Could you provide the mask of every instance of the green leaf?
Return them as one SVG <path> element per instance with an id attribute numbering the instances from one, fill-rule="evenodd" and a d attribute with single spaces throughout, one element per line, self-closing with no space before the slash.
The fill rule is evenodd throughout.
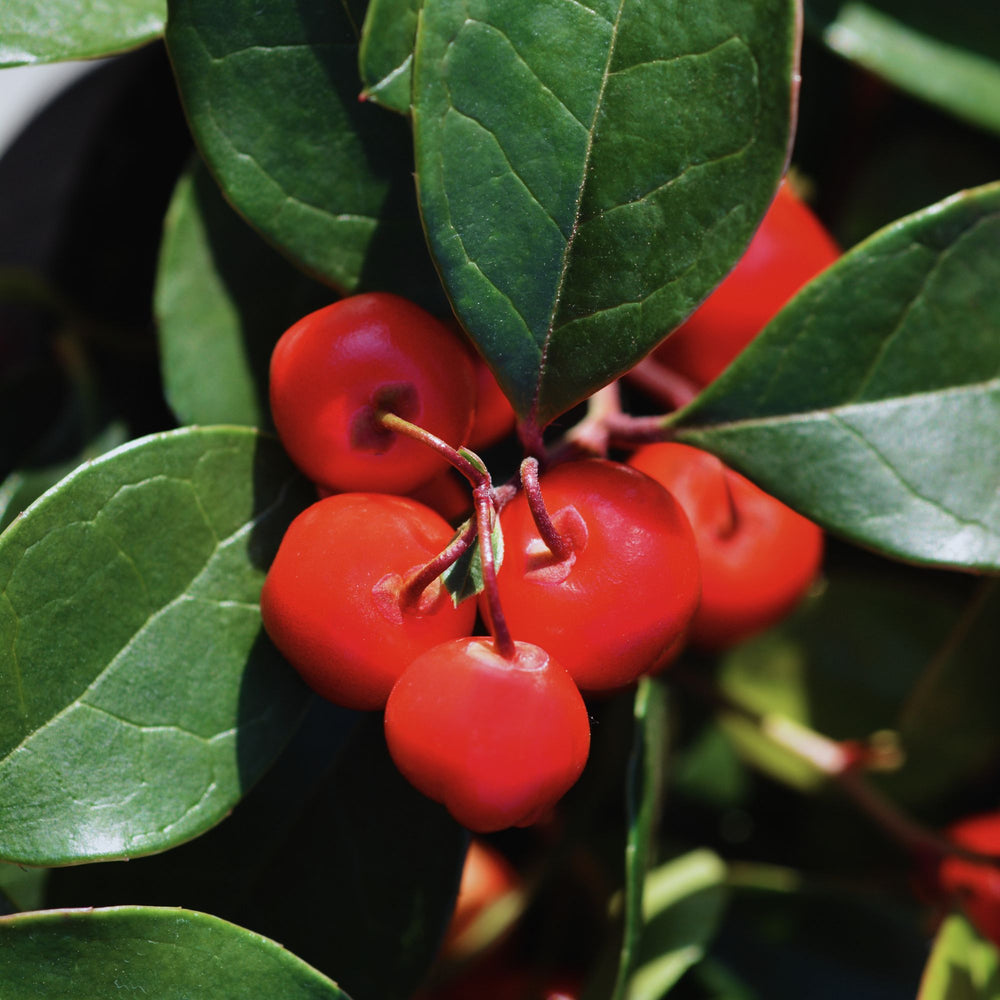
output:
<path id="1" fill-rule="evenodd" d="M 305 504 L 310 491 L 275 441 L 246 429 L 206 428 L 159 434 L 131 443 L 79 469 L 36 503 L 0 537 L 0 857 L 29 864 L 54 865 L 156 852 L 191 838 L 221 820 L 285 745 L 306 704 L 306 689 L 261 632 L 258 602 L 263 575 L 289 521 Z"/>
<path id="2" fill-rule="evenodd" d="M 85 996 L 90 1000 L 120 998 L 123 994 L 178 998 L 213 996 L 235 1000 L 270 997 L 286 1000 L 350 1000 L 336 984 L 273 941 L 209 915 L 183 909 L 125 906 L 106 909 L 33 913 L 0 919 L 0 985 L 5 1000 L 28 1000 L 42 996 Z"/>
<path id="3" fill-rule="evenodd" d="M 50 62 L 106 56 L 130 49 L 159 37 L 163 30 L 166 11 L 166 0 L 115 0 L 111 3 L 81 5 L 75 0 L 4 0 L 0 13 L 0 66 Z"/>
<path id="4" fill-rule="evenodd" d="M 0 863 L 0 896 L 7 900 L 13 909 L 23 911 L 41 909 L 45 886 L 51 870 L 42 868 L 26 868 L 6 863 Z M 0 900 L 0 908 L 4 904 Z"/>
<path id="5" fill-rule="evenodd" d="M 249 222 L 300 267 L 346 293 L 373 287 L 390 287 L 400 294 L 425 298 L 436 283 L 429 264 L 413 197 L 411 140 L 406 122 L 368 102 L 358 102 L 361 83 L 357 68 L 358 31 L 354 13 L 345 3 L 302 4 L 289 0 L 272 0 L 263 6 L 251 0 L 219 5 L 203 0 L 170 0 L 166 39 L 185 110 L 201 152 L 228 199 Z"/>
<path id="6" fill-rule="evenodd" d="M 789 142 L 796 46 L 796 5 L 790 0 L 706 0 L 697 4 L 622 0 L 587 5 L 549 0 L 427 0 L 422 9 L 415 53 L 413 107 L 419 200 L 431 247 L 453 305 L 522 419 L 538 428 L 633 365 L 689 313 L 727 272 L 747 244 L 774 193 L 785 162 Z"/>
<path id="7" fill-rule="evenodd" d="M 626 996 L 630 1000 L 657 1000 L 665 996 L 687 970 L 701 960 L 720 923 L 727 897 L 725 863 L 710 850 L 696 850 L 663 865 L 651 872 L 646 880 L 644 896 L 644 912 L 647 923 L 643 933 L 638 967 L 631 979 Z"/>
<path id="8" fill-rule="evenodd" d="M 807 22 L 831 50 L 886 79 L 890 83 L 975 125 L 1000 133 L 1000 23 L 992 6 L 975 0 L 946 4 L 933 0 L 870 0 L 866 2 L 846 2 L 842 0 L 806 0 Z"/>
<path id="9" fill-rule="evenodd" d="M 443 573 L 441 578 L 456 607 L 465 600 L 477 596 L 484 588 L 484 583 L 482 567 L 482 555 L 478 532 L 471 544 L 459 558 Z M 499 517 L 494 517 L 491 532 L 491 543 L 495 570 L 499 572 L 504 556 L 504 540 Z M 461 535 L 470 527 L 470 521 L 466 521 L 458 528 L 455 538 Z"/>
<path id="10" fill-rule="evenodd" d="M 647 873 L 653 857 L 658 819 L 662 809 L 668 744 L 667 694 L 665 685 L 661 681 L 644 676 L 639 682 L 634 703 L 635 728 L 627 775 L 626 798 L 628 825 L 625 854 L 625 893 L 623 937 L 613 998 L 626 997 L 626 989 L 638 958 L 639 943 L 643 937 L 645 923 L 644 900 L 647 890 Z"/>
<path id="11" fill-rule="evenodd" d="M 389 109 L 405 114 L 409 113 L 411 98 L 413 49 L 421 0 L 370 0 L 363 25 L 359 55 L 359 65 L 366 97 Z"/>
<path id="12" fill-rule="evenodd" d="M 937 934 L 921 983 L 917 1000 L 993 1000 L 1000 995 L 1000 953 L 995 945 L 983 939 L 963 916 L 952 913 L 942 924 Z"/>
<path id="13" fill-rule="evenodd" d="M 804 514 L 857 543 L 905 560 L 970 569 L 1000 569 L 1000 514 L 995 457 L 1000 446 L 1000 184 L 962 193 L 894 224 L 861 243 L 799 293 L 723 375 L 671 421 L 679 439 L 710 450 Z"/>
<path id="14" fill-rule="evenodd" d="M 270 354 L 278 337 L 296 320 L 333 300 L 332 290 L 306 278 L 263 240 L 230 208 L 200 162 L 180 180 L 168 211 L 158 270 L 154 306 L 157 319 L 165 395 L 181 423 L 270 426 L 267 383 Z"/>

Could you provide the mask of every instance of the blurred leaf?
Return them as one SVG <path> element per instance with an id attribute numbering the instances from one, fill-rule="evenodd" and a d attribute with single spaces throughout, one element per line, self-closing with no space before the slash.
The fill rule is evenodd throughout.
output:
<path id="1" fill-rule="evenodd" d="M 85 997 L 101 1000 L 139 993 L 164 997 L 226 996 L 227 1000 L 273 997 L 285 1000 L 351 1000 L 334 983 L 286 950 L 281 945 L 212 916 L 178 908 L 161 909 L 136 905 L 103 910 L 57 911 L 28 914 L 0 919 L 0 986 L 5 1000 L 28 1000 L 44 995 Z"/>
<path id="2" fill-rule="evenodd" d="M 50 62 L 110 55 L 130 49 L 159 37 L 163 30 L 166 11 L 166 0 L 115 0 L 111 3 L 81 6 L 76 0 L 5 0 L 0 9 L 0 66 Z"/>
<path id="3" fill-rule="evenodd" d="M 419 198 L 430 245 L 454 307 L 522 418 L 538 428 L 632 366 L 703 299 L 744 249 L 773 195 L 785 162 L 789 143 L 796 48 L 796 5 L 788 0 L 707 0 L 698 4 L 601 1 L 597 6 L 520 0 L 427 0 L 421 13 L 414 63 L 413 113 Z"/>
<path id="4" fill-rule="evenodd" d="M 359 55 L 359 65 L 366 97 L 387 108 L 405 114 L 409 112 L 411 99 L 413 50 L 421 0 L 370 0 L 363 25 Z"/>
<path id="5" fill-rule="evenodd" d="M 192 838 L 223 818 L 286 743 L 306 704 L 306 689 L 261 632 L 258 603 L 262 578 L 288 522 L 305 504 L 309 489 L 274 440 L 240 429 L 214 427 L 155 435 L 129 444 L 77 470 L 29 509 L 0 539 L 0 854 L 6 860 L 51 865 L 152 853 Z"/>
<path id="6" fill-rule="evenodd" d="M 965 192 L 890 226 L 853 249 L 797 295 L 723 375 L 671 421 L 680 439 L 713 452 L 804 514 L 852 540 L 903 560 L 973 569 L 1000 569 L 1000 516 L 996 463 L 984 458 L 1000 451 L 1000 184 Z"/>
<path id="7" fill-rule="evenodd" d="M 917 1000 L 993 1000 L 1000 995 L 1000 953 L 994 944 L 983 939 L 963 916 L 953 913 L 942 924 L 935 939 L 933 949 L 922 979 Z"/>
<path id="8" fill-rule="evenodd" d="M 219 5 L 206 0 L 170 0 L 166 37 L 183 103 L 200 150 L 228 199 L 241 214 L 298 266 L 348 294 L 364 288 L 390 287 L 399 294 L 424 300 L 437 283 L 428 261 L 413 195 L 411 139 L 406 122 L 368 102 L 358 102 L 361 85 L 357 65 L 358 30 L 354 12 L 345 4 L 300 4 L 290 0 L 273 0 L 263 6 L 251 0 Z"/>
<path id="9" fill-rule="evenodd" d="M 310 280 L 261 239 L 230 208 L 200 162 L 178 184 L 166 221 L 155 296 L 165 394 L 180 422 L 192 424 L 228 423 L 270 427 L 267 381 L 270 353 L 279 336 L 297 319 L 331 302 L 335 294 L 328 288 Z"/>
<path id="10" fill-rule="evenodd" d="M 846 2 L 842 0 L 806 0 L 807 22 L 831 50 L 884 78 L 894 85 L 977 126 L 1000 133 L 1000 21 L 993 6 L 975 0 L 945 4 L 932 0 L 869 0 L 865 2 Z"/>
<path id="11" fill-rule="evenodd" d="M 705 725 L 692 744 L 676 754 L 672 772 L 672 787 L 685 796 L 722 808 L 736 807 L 744 802 L 749 790 L 749 778 L 744 764 L 734 750 L 732 742 L 714 721 Z"/>

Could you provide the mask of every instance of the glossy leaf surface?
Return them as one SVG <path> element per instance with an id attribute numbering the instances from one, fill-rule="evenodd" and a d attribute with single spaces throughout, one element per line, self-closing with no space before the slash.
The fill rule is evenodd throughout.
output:
<path id="1" fill-rule="evenodd" d="M 198 165 L 178 183 L 166 220 L 158 270 L 155 303 L 165 393 L 174 413 L 183 424 L 214 424 L 227 423 L 261 427 L 271 426 L 267 390 L 267 377 L 271 349 L 284 330 L 304 315 L 331 302 L 336 296 L 330 289 L 308 279 L 261 239 L 226 203 L 204 166 Z"/>
<path id="2" fill-rule="evenodd" d="M 166 11 L 166 0 L 114 0 L 109 4 L 80 4 L 74 0 L 5 0 L 0 12 L 0 66 L 51 62 L 111 55 L 150 41 L 162 35 Z"/>
<path id="3" fill-rule="evenodd" d="M 678 324 L 726 273 L 749 240 L 778 184 L 789 141 L 796 44 L 796 6 L 787 0 L 646 3 L 639 0 L 603 0 L 595 5 L 539 0 L 427 0 L 421 13 L 414 64 L 413 110 L 419 197 L 429 241 L 454 307 L 522 418 L 538 428 L 628 368 Z"/>
<path id="4" fill-rule="evenodd" d="M 27 1000 L 41 996 L 84 996 L 97 1000 L 120 997 L 124 994 L 179 998 L 222 995 L 232 1000 L 279 996 L 285 1000 L 351 1000 L 336 984 L 273 941 L 211 916 L 184 909 L 125 906 L 116 908 L 41 912 L 0 919 L 0 985 L 5 1000 Z"/>
<path id="5" fill-rule="evenodd" d="M 366 98 L 400 113 L 409 113 L 411 97 L 413 52 L 418 16 L 421 5 L 420 0 L 370 0 L 363 25 L 359 56 L 359 64 Z"/>
<path id="6" fill-rule="evenodd" d="M 74 473 L 32 506 L 0 539 L 0 858 L 50 865 L 155 852 L 187 840 L 221 820 L 285 744 L 306 705 L 306 690 L 261 632 L 258 604 L 261 582 L 286 525 L 305 502 L 309 490 L 274 440 L 246 430 L 219 428 L 166 433 L 128 444 Z"/>
<path id="7" fill-rule="evenodd" d="M 973 0 L 945 4 L 932 0 L 869 0 L 865 2 L 843 2 L 839 0 L 806 0 L 807 21 L 830 49 L 903 89 L 975 125 L 1000 133 L 1000 21 L 993 6 Z"/>
<path id="8" fill-rule="evenodd" d="M 276 0 L 262 6 L 248 0 L 220 6 L 205 0 L 171 0 L 166 38 L 185 109 L 205 160 L 237 210 L 299 266 L 344 292 L 388 282 L 397 291 L 403 291 L 391 277 L 406 267 L 432 279 L 413 202 L 412 157 L 406 123 L 383 109 L 357 100 L 361 87 L 357 66 L 359 11 L 346 4 L 299 4 L 289 0 Z"/>
<path id="9" fill-rule="evenodd" d="M 831 530 L 885 554 L 912 561 L 971 569 L 1000 569 L 1000 498 L 996 457 L 1000 452 L 1000 203 L 1000 186 L 992 185 L 958 195 L 884 229 L 849 252 L 792 300 L 724 374 L 671 421 L 681 440 L 712 451 L 778 497 Z"/>

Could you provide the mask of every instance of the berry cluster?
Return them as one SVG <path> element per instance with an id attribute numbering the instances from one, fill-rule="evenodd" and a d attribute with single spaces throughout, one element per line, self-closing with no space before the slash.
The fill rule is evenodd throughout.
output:
<path id="1" fill-rule="evenodd" d="M 624 463 L 593 456 L 523 461 L 517 483 L 496 488 L 481 460 L 465 445 L 486 446 L 513 428 L 514 415 L 485 365 L 475 357 L 456 330 L 395 295 L 376 293 L 350 297 L 304 317 L 281 336 L 270 362 L 270 402 L 278 434 L 293 461 L 316 485 L 321 498 L 296 518 L 288 529 L 262 588 L 261 611 L 267 634 L 315 691 L 348 709 L 384 710 L 387 744 L 400 772 L 472 830 L 484 832 L 533 823 L 575 783 L 586 762 L 591 737 L 583 694 L 619 689 L 668 665 L 686 644 L 721 649 L 776 623 L 794 607 L 816 575 L 822 554 L 821 530 L 706 453 L 677 443 L 646 444 Z M 451 513 L 471 506 L 473 515 L 456 529 L 420 497 Z M 469 482 L 454 498 L 455 469 Z"/>

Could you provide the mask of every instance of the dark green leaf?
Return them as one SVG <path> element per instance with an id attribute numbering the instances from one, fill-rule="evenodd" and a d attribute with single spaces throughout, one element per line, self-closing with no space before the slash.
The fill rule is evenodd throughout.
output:
<path id="1" fill-rule="evenodd" d="M 709 449 L 803 513 L 856 542 L 903 559 L 970 569 L 1000 568 L 1000 506 L 996 457 L 1000 446 L 1000 184 L 958 195 L 881 231 L 852 250 L 793 299 L 730 368 L 672 421 L 681 440 Z"/>
<path id="2" fill-rule="evenodd" d="M 638 967 L 631 979 L 626 996 L 630 1000 L 658 1000 L 666 995 L 687 969 L 699 962 L 715 934 L 723 913 L 727 897 L 725 865 L 712 851 L 698 850 L 673 860 L 650 872 L 645 884 L 643 909 L 646 922 L 643 932 Z"/>
<path id="3" fill-rule="evenodd" d="M 428 0 L 422 10 L 415 54 L 413 108 L 419 197 L 431 247 L 454 307 L 522 418 L 539 427 L 631 366 L 685 317 L 727 272 L 750 238 L 777 186 L 788 149 L 796 51 L 796 8 L 790 0 L 682 2 L 602 1 L 594 5 L 540 0 Z"/>
<path id="4" fill-rule="evenodd" d="M 388 108 L 404 114 L 409 113 L 411 97 L 413 51 L 421 0 L 370 0 L 364 22 L 359 53 L 359 64 L 366 97 Z"/>
<path id="5" fill-rule="evenodd" d="M 806 0 L 807 22 L 832 50 L 903 89 L 975 125 L 1000 133 L 1000 21 L 992 4 L 971 0 L 943 4 L 936 0 L 869 0 L 865 2 L 846 2 L 842 0 Z"/>
<path id="6" fill-rule="evenodd" d="M 166 11 L 166 0 L 114 0 L 111 4 L 81 5 L 75 0 L 5 0 L 0 11 L 0 66 L 84 59 L 121 52 L 159 37 L 163 30 Z"/>
<path id="7" fill-rule="evenodd" d="M 275 441 L 248 430 L 210 427 L 156 435 L 127 445 L 79 469 L 35 504 L 0 537 L 0 857 L 32 864 L 58 864 L 152 853 L 187 840 L 221 820 L 278 753 L 301 716 L 307 698 L 304 686 L 261 633 L 258 602 L 263 575 L 290 519 L 304 506 L 310 491 Z"/>
<path id="8" fill-rule="evenodd" d="M 170 0 L 166 39 L 189 122 L 206 161 L 234 207 L 299 266 L 344 292 L 386 286 L 401 294 L 425 298 L 435 284 L 414 204 L 410 134 L 404 121 L 369 102 L 358 102 L 361 85 L 357 67 L 358 28 L 352 12 L 344 3 L 302 4 L 289 0 L 273 0 L 263 5 L 247 0 L 220 6 L 204 0 Z"/>
<path id="9" fill-rule="evenodd" d="M 634 704 L 635 728 L 632 752 L 629 759 L 626 789 L 628 828 L 625 850 L 624 921 L 622 944 L 618 967 L 617 981 L 612 996 L 616 1000 L 624 996 L 637 961 L 639 944 L 643 936 L 646 917 L 643 900 L 647 890 L 647 873 L 652 862 L 659 816 L 662 811 L 668 742 L 666 689 L 662 682 L 645 676 L 639 681 Z"/>
<path id="10" fill-rule="evenodd" d="M 230 1000 L 270 997 L 286 1000 L 350 1000 L 336 984 L 273 941 L 211 916 L 184 909 L 127 906 L 107 909 L 33 913 L 0 919 L 0 985 L 5 1000 L 32 1000 L 41 996 L 86 997 L 90 1000 L 108 1000 L 126 995 L 146 995 L 166 998 L 225 997 Z"/>
<path id="11" fill-rule="evenodd" d="M 917 1000 L 993 1000 L 1000 995 L 1000 953 L 995 945 L 981 938 L 963 916 L 954 913 L 943 922 L 936 937 L 932 952 L 923 976 Z"/>
<path id="12" fill-rule="evenodd" d="M 25 868 L 14 864 L 0 863 L 0 911 L 5 912 L 12 910 L 35 910 L 41 908 L 46 882 L 51 870 L 43 868 Z M 9 903 L 8 907 L 4 908 L 4 899 Z"/>
<path id="13" fill-rule="evenodd" d="M 270 354 L 279 335 L 296 320 L 333 300 L 332 290 L 308 279 L 254 233 L 225 202 L 207 171 L 199 163 L 178 185 L 167 217 L 158 271 L 155 301 L 165 393 L 174 413 L 182 423 L 271 426 L 266 383 Z"/>

